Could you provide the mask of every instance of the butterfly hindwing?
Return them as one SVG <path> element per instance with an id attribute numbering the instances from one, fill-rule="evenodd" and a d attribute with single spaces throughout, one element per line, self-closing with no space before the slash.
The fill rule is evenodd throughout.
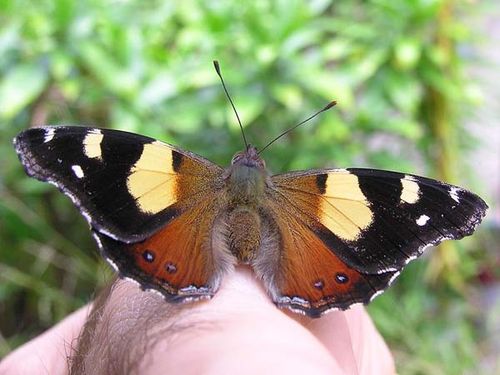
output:
<path id="1" fill-rule="evenodd" d="M 254 264 L 255 271 L 265 282 L 268 290 L 275 303 L 281 307 L 285 307 L 312 317 L 319 317 L 323 312 L 335 309 L 346 309 L 354 303 L 367 303 L 387 287 L 397 274 L 396 272 L 388 272 L 381 274 L 365 274 L 346 264 L 329 248 L 323 243 L 317 235 L 286 207 L 289 203 L 279 199 L 267 205 L 275 221 L 269 227 L 276 229 L 273 234 L 277 239 L 275 244 L 269 245 L 279 247 L 278 256 L 273 259 L 269 255 L 272 251 L 264 246 L 261 255 Z M 270 260 L 277 263 L 273 265 L 269 264 Z"/>
<path id="2" fill-rule="evenodd" d="M 217 219 L 218 202 L 216 198 L 211 200 L 200 201 L 196 208 L 188 210 L 172 220 L 167 225 L 145 240 L 130 244 L 124 244 L 94 230 L 94 236 L 99 244 L 105 256 L 115 268 L 119 271 L 121 276 L 129 278 L 139 283 L 143 289 L 151 289 L 159 291 L 170 301 L 174 302 L 212 296 L 219 287 L 222 275 L 233 267 L 233 259 L 226 253 L 222 238 L 223 225 Z"/>

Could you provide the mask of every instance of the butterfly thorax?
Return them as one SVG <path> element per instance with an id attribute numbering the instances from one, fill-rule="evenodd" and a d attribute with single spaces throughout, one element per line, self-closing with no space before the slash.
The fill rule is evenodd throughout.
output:
<path id="1" fill-rule="evenodd" d="M 229 196 L 229 201 L 231 205 L 243 205 L 253 207 L 257 207 L 264 196 L 266 183 L 268 178 L 268 174 L 266 170 L 264 161 L 257 155 L 257 150 L 250 145 L 246 151 L 238 153 L 233 157 L 231 165 L 226 172 L 226 180 Z"/>
<path id="2" fill-rule="evenodd" d="M 229 199 L 228 216 L 227 221 L 229 230 L 228 241 L 229 247 L 234 256 L 241 262 L 246 263 L 250 263 L 255 256 L 261 241 L 261 221 L 258 209 L 264 197 L 268 176 L 264 162 L 258 155 L 257 151 L 254 147 L 249 146 L 246 151 L 237 154 L 233 157 L 231 166 L 227 170 L 226 180 Z"/>

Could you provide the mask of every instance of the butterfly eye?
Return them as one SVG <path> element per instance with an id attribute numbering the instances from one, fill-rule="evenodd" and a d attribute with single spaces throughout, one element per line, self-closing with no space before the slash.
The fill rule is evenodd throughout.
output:
<path id="1" fill-rule="evenodd" d="M 239 161 L 243 158 L 243 153 L 238 153 L 234 155 L 231 161 L 232 166 L 233 165 Z"/>

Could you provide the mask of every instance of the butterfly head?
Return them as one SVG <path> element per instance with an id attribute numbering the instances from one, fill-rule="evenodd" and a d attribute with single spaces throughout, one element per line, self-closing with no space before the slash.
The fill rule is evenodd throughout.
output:
<path id="1" fill-rule="evenodd" d="M 253 145 L 248 145 L 247 149 L 244 151 L 236 153 L 233 157 L 231 162 L 231 166 L 240 165 L 253 168 L 259 168 L 265 170 L 266 167 L 265 162 L 259 155 L 257 149 Z"/>

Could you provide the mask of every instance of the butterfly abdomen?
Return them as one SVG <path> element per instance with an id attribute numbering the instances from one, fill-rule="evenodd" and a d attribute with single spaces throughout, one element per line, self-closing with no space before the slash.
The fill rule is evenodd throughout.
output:
<path id="1" fill-rule="evenodd" d="M 243 206 L 237 207 L 228 214 L 228 226 L 230 229 L 228 239 L 229 248 L 232 254 L 237 258 L 239 262 L 246 264 L 250 263 L 254 260 L 261 243 L 261 221 L 257 212 L 251 208 Z"/>

